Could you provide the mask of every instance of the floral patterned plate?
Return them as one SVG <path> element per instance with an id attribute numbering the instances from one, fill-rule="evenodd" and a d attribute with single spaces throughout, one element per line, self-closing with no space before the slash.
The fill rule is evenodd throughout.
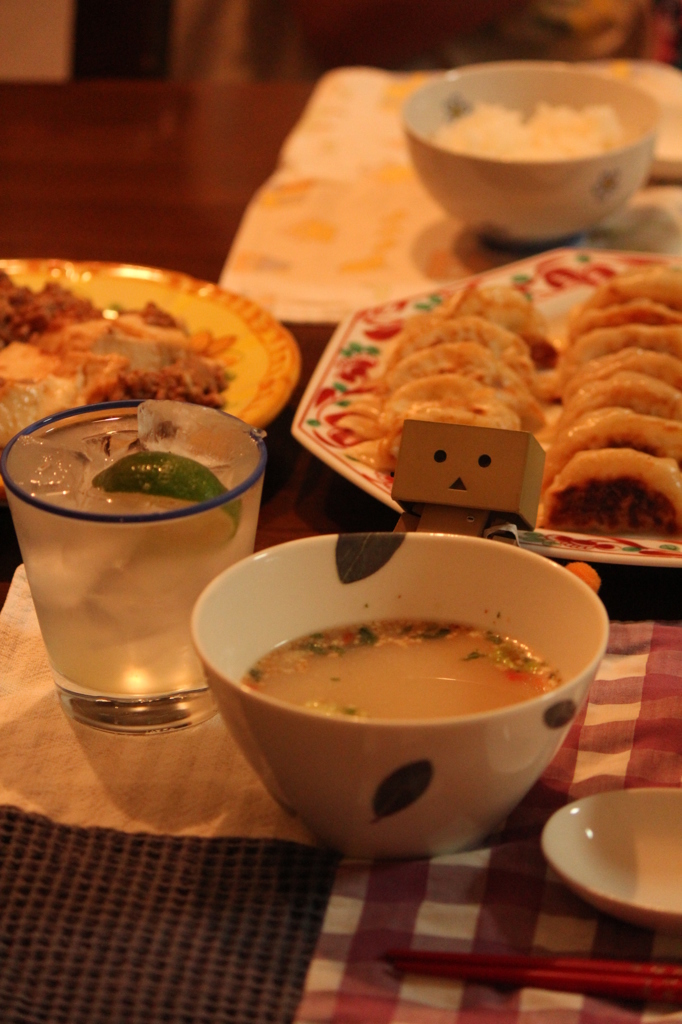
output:
<path id="1" fill-rule="evenodd" d="M 339 325 L 320 360 L 296 412 L 291 431 L 301 444 L 333 469 L 388 506 L 400 509 L 391 497 L 392 479 L 390 473 L 376 471 L 348 457 L 347 450 L 360 440 L 350 431 L 337 426 L 354 392 L 365 390 L 370 380 L 380 369 L 385 346 L 400 330 L 406 317 L 432 308 L 475 279 L 490 284 L 511 284 L 530 296 L 549 321 L 552 335 L 559 335 L 570 308 L 587 297 L 596 286 L 613 275 L 644 264 L 682 262 L 663 256 L 631 252 L 600 251 L 570 248 L 547 252 L 421 295 L 360 310 Z M 552 557 L 651 566 L 682 565 L 682 537 L 615 537 L 550 531 L 540 529 L 520 533 L 521 546 Z"/>
<path id="2" fill-rule="evenodd" d="M 54 281 L 78 295 L 90 299 L 98 308 L 117 307 L 140 309 L 150 300 L 183 322 L 191 333 L 210 332 L 211 338 L 206 354 L 225 363 L 230 384 L 224 394 L 224 409 L 257 427 L 265 426 L 282 410 L 295 386 L 300 372 L 300 353 L 294 338 L 268 313 L 249 299 L 226 291 L 214 284 L 197 280 L 179 272 L 123 264 L 37 259 L 0 259 L 0 266 L 17 284 L 39 289 L 48 281 Z"/>

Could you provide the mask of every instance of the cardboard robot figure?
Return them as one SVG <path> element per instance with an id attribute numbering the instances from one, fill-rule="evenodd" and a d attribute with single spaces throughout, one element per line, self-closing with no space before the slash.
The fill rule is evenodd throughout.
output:
<path id="1" fill-rule="evenodd" d="M 405 510 L 395 530 L 456 533 L 477 536 L 486 536 L 518 543 L 517 528 L 532 529 L 536 524 L 545 455 L 544 450 L 534 436 L 528 432 L 437 422 L 405 420 L 391 495 Z"/>

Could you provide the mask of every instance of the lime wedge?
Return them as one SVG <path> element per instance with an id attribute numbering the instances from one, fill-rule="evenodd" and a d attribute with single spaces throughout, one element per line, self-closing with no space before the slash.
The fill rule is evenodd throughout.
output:
<path id="1" fill-rule="evenodd" d="M 233 536 L 237 530 L 241 521 L 242 505 L 241 499 L 236 499 L 222 507 L 232 522 Z"/>
<path id="2" fill-rule="evenodd" d="M 154 451 L 150 452 L 135 452 L 123 457 L 96 475 L 92 481 L 94 486 L 108 492 L 131 492 L 170 497 L 190 502 L 202 502 L 218 496 L 227 490 L 211 470 L 192 459 L 172 453 Z"/>

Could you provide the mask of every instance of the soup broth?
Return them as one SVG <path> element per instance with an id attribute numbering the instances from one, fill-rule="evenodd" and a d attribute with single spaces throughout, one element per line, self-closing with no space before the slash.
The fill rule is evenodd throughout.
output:
<path id="1" fill-rule="evenodd" d="M 275 698 L 325 714 L 388 719 L 423 719 L 456 716 L 487 711 L 528 700 L 556 687 L 562 682 L 557 671 L 519 642 L 496 633 L 460 624 L 390 620 L 347 626 L 316 633 L 282 644 L 258 661 L 242 680 L 242 684 Z"/>

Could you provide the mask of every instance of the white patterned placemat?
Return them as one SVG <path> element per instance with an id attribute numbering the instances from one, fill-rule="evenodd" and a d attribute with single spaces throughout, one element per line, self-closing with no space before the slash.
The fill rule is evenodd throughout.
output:
<path id="1" fill-rule="evenodd" d="M 460 223 L 446 216 L 423 188 L 412 169 L 402 133 L 400 111 L 405 98 L 426 80 L 426 73 L 399 74 L 368 68 L 342 68 L 326 74 L 319 82 L 301 118 L 282 148 L 278 168 L 254 197 L 247 210 L 219 281 L 225 288 L 245 294 L 270 310 L 278 319 L 296 322 L 338 322 L 352 311 L 399 298 L 518 259 L 519 253 L 490 250 Z M 634 197 L 628 209 L 579 241 L 590 248 L 627 249 L 682 254 L 682 190 L 674 185 L 646 188 Z"/>

